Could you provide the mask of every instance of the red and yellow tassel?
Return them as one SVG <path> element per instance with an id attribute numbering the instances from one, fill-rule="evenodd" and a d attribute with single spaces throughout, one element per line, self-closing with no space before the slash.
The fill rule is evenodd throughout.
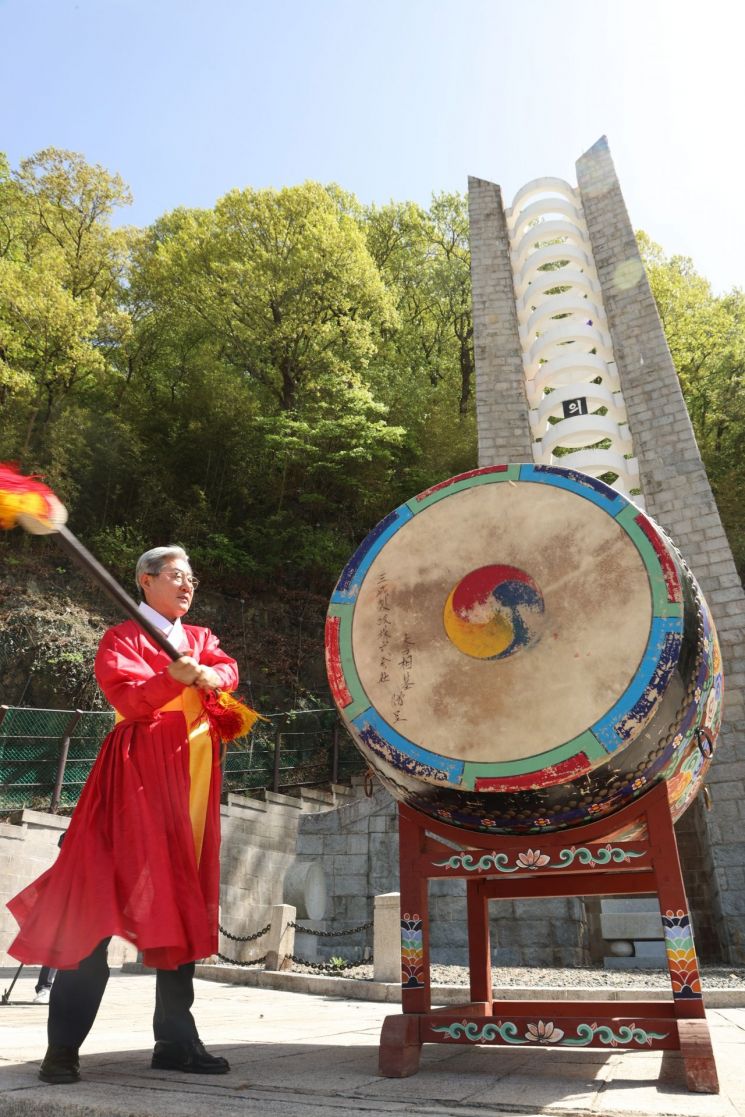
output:
<path id="1" fill-rule="evenodd" d="M 34 477 L 24 477 L 15 467 L 5 464 L 0 464 L 0 528 L 9 530 L 18 525 L 35 534 L 46 534 L 56 532 L 66 521 L 68 512 L 48 487 Z"/>
<path id="2" fill-rule="evenodd" d="M 202 695 L 202 701 L 212 729 L 222 742 L 226 743 L 245 736 L 250 732 L 257 720 L 268 720 L 224 690 Z"/>

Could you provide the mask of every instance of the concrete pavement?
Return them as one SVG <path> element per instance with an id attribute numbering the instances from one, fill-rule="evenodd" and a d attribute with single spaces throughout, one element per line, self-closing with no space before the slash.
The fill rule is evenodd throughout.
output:
<path id="1" fill-rule="evenodd" d="M 400 1081 L 378 1077 L 377 1046 L 382 1020 L 396 1005 L 301 994 L 198 980 L 195 1012 L 203 1039 L 210 1049 L 231 1059 L 232 1073 L 214 1078 L 149 1070 L 154 982 L 153 975 L 113 972 L 99 1017 L 81 1055 L 82 1082 L 73 1086 L 47 1086 L 38 1081 L 37 1071 L 45 1046 L 46 1007 L 31 1004 L 35 974 L 24 971 L 8 1005 L 0 1006 L 0 1117 L 233 1117 L 343 1117 L 361 1112 L 366 1117 L 420 1114 L 460 1117 L 506 1114 L 625 1117 L 745 1117 L 745 1008 L 719 1008 L 708 1010 L 722 1091 L 718 1096 L 689 1094 L 683 1085 L 678 1054 L 668 1055 L 663 1080 L 658 1082 L 663 1055 L 655 1052 L 616 1052 L 424 1046 L 420 1073 Z"/>

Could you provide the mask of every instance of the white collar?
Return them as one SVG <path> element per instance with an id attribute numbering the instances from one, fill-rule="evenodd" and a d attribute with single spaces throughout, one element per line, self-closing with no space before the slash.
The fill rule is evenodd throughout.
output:
<path id="1" fill-rule="evenodd" d="M 161 615 L 142 600 L 139 604 L 140 611 L 159 629 L 165 634 L 173 647 L 178 651 L 189 645 L 182 625 L 180 617 L 171 621 Z"/>

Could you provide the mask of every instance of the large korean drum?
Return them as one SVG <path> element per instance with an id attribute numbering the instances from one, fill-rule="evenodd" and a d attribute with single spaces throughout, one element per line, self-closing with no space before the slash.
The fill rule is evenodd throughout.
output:
<path id="1" fill-rule="evenodd" d="M 674 818 L 679 817 L 697 793 L 709 765 L 721 719 L 722 673 L 715 628 L 701 591 L 669 538 L 634 504 L 600 481 L 568 469 L 530 465 L 483 468 L 445 481 L 395 509 L 368 535 L 345 567 L 330 602 L 326 634 L 327 667 L 335 702 L 360 751 L 394 797 L 431 816 L 474 831 L 514 834 L 558 830 L 608 816 L 665 780 Z"/>

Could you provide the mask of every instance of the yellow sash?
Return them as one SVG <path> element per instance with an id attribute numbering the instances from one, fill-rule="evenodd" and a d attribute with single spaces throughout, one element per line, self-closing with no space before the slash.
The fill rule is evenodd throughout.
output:
<path id="1" fill-rule="evenodd" d="M 197 865 L 200 861 L 205 827 L 211 778 L 212 762 L 212 740 L 207 719 L 202 717 L 203 709 L 198 691 L 194 688 L 186 687 L 180 696 L 161 707 L 159 712 L 181 711 L 184 715 L 186 723 L 189 748 L 189 767 L 190 777 L 189 810 L 194 842 Z M 119 712 L 115 710 L 115 719 L 117 723 L 125 719 Z"/>

